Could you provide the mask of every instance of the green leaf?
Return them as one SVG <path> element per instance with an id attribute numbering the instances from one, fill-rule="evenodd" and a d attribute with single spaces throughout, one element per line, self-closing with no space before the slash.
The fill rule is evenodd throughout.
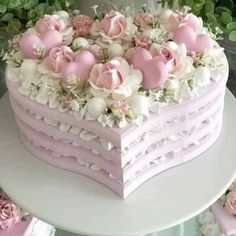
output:
<path id="1" fill-rule="evenodd" d="M 13 33 L 18 32 L 21 27 L 21 22 L 17 19 L 15 18 L 11 20 L 8 24 L 8 31 L 9 33 Z"/>
<path id="2" fill-rule="evenodd" d="M 229 12 L 227 13 L 231 14 L 231 12 L 227 7 L 221 6 L 219 6 L 215 8 L 215 12 L 221 15 L 223 12 Z"/>
<path id="3" fill-rule="evenodd" d="M 0 50 L 7 46 L 7 39 L 5 37 L 1 36 L 0 37 Z"/>
<path id="4" fill-rule="evenodd" d="M 186 0 L 186 5 L 192 8 L 194 4 L 194 0 Z"/>
<path id="5" fill-rule="evenodd" d="M 208 0 L 205 5 L 205 10 L 207 14 L 212 14 L 214 11 L 215 6 L 213 2 L 209 0 Z"/>
<path id="6" fill-rule="evenodd" d="M 222 12 L 221 16 L 221 20 L 225 26 L 226 25 L 227 25 L 232 22 L 232 16 L 227 12 Z"/>
<path id="7" fill-rule="evenodd" d="M 13 18 L 13 14 L 11 13 L 6 13 L 8 14 L 4 14 L 2 18 L 1 17 L 0 21 L 4 22 L 8 22 L 9 21 Z"/>
<path id="8" fill-rule="evenodd" d="M 231 31 L 236 29 L 236 22 L 232 22 L 227 25 L 227 30 Z"/>
<path id="9" fill-rule="evenodd" d="M 24 6 L 24 9 L 29 10 L 27 9 L 31 9 L 37 5 L 38 5 L 38 0 L 29 0 L 29 2 L 28 0 Z"/>
<path id="10" fill-rule="evenodd" d="M 221 6 L 227 7 L 230 11 L 232 11 L 234 4 L 233 0 L 218 0 L 218 5 Z"/>
<path id="11" fill-rule="evenodd" d="M 6 5 L 0 4 L 0 13 L 4 13 L 8 10 L 7 9 Z"/>
<path id="12" fill-rule="evenodd" d="M 211 24 L 218 22 L 217 21 L 217 19 L 215 15 L 211 14 L 206 14 L 208 22 Z"/>
<path id="13" fill-rule="evenodd" d="M 236 41 L 236 30 L 232 31 L 229 35 L 229 39 L 232 41 Z"/>
<path id="14" fill-rule="evenodd" d="M 186 5 L 186 0 L 178 0 L 178 3 L 180 7 L 182 7 Z"/>
<path id="15" fill-rule="evenodd" d="M 9 9 L 20 8 L 22 7 L 22 2 L 19 0 L 9 0 L 8 3 L 8 7 Z"/>

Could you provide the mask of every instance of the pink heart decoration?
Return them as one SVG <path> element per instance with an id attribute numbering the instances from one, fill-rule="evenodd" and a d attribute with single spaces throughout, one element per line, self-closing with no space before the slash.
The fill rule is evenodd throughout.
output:
<path id="1" fill-rule="evenodd" d="M 143 80 L 142 84 L 144 89 L 153 89 L 159 87 L 163 84 L 164 84 L 168 77 L 168 71 L 167 67 L 164 62 L 157 58 L 153 58 L 153 57 L 149 51 L 143 48 L 139 48 L 134 54 L 132 63 L 133 63 L 135 69 L 139 69 L 143 74 Z"/>
<path id="2" fill-rule="evenodd" d="M 92 66 L 92 67 L 96 64 L 96 60 L 94 56 L 91 52 L 87 50 L 84 50 L 80 52 L 76 55 L 75 60 L 75 61 L 79 63 L 83 63 L 86 62 L 86 64 Z"/>
<path id="3" fill-rule="evenodd" d="M 200 52 L 211 51 L 213 48 L 213 43 L 212 39 L 208 36 L 207 35 L 199 34 L 197 37 L 195 44 L 194 51 Z"/>
<path id="4" fill-rule="evenodd" d="M 41 44 L 41 41 L 37 34 L 32 34 L 34 33 L 30 34 L 29 34 L 22 36 L 20 40 L 19 39 L 19 44 L 20 50 L 24 56 L 26 58 L 31 59 L 35 59 L 39 58 L 39 55 L 36 54 L 33 49 L 33 45 Z"/>
<path id="5" fill-rule="evenodd" d="M 179 43 L 184 43 L 186 46 L 188 50 L 193 51 L 200 52 L 204 52 L 212 49 L 213 47 L 213 42 L 211 38 L 207 35 L 201 34 L 197 34 L 191 27 L 187 25 L 182 25 L 184 26 L 180 26 L 174 33 L 173 31 L 173 38 L 176 43 L 181 44 Z"/>
<path id="6" fill-rule="evenodd" d="M 64 86 L 70 85 L 68 80 L 69 76 L 74 75 L 76 75 L 77 79 L 77 83 L 82 84 L 84 83 L 84 81 L 88 80 L 89 76 L 90 73 L 93 67 L 96 63 L 95 57 L 94 56 L 91 52 L 84 50 L 77 54 L 74 62 L 67 63 L 64 67 L 62 73 L 62 82 Z"/>
<path id="7" fill-rule="evenodd" d="M 41 56 L 39 55 L 38 55 L 36 51 L 35 46 L 41 46 L 45 47 L 45 54 L 47 55 L 50 50 L 55 47 L 61 46 L 63 42 L 63 39 L 61 33 L 57 31 L 53 30 L 49 30 L 39 35 L 40 34 L 35 33 L 32 33 L 24 35 L 23 35 L 19 41 L 20 52 L 21 51 L 25 58 L 32 59 L 37 59 Z"/>
<path id="8" fill-rule="evenodd" d="M 152 55 L 147 49 L 143 48 L 139 47 L 141 48 L 137 48 L 133 56 L 132 61 L 133 64 L 136 69 L 140 69 L 140 71 L 143 67 L 144 62 L 151 60 L 153 57 Z"/>
<path id="9" fill-rule="evenodd" d="M 47 32 L 41 33 L 39 37 L 40 37 L 41 41 L 45 47 L 46 51 L 46 54 L 53 48 L 61 46 L 63 42 L 63 38 L 61 33 L 55 30 L 48 30 Z"/>
<path id="10" fill-rule="evenodd" d="M 151 60 L 146 62 L 145 63 L 141 71 L 142 71 L 143 75 L 143 87 L 146 89 L 152 89 L 157 88 L 164 84 L 168 77 L 168 71 L 167 67 L 164 62 L 161 61 L 155 58 Z"/>

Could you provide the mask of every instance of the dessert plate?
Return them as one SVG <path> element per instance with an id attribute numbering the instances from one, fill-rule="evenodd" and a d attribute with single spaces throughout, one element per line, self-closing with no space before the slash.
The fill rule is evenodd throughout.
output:
<path id="1" fill-rule="evenodd" d="M 59 169 L 49 165 L 33 157 L 23 146 L 20 142 L 16 132 L 16 126 L 13 113 L 10 107 L 7 93 L 0 102 L 0 131 L 1 135 L 0 148 L 0 185 L 17 204 L 37 217 L 58 227 L 71 232 L 90 235 L 107 236 L 119 236 L 138 235 L 155 232 L 169 228 L 196 215 L 216 201 L 227 188 L 236 176 L 236 158 L 234 158 L 235 150 L 236 130 L 234 129 L 236 117 L 236 104 L 234 98 L 228 91 L 226 96 L 223 127 L 221 135 L 213 146 L 198 158 L 178 167 L 162 173 L 148 181 L 145 185 L 138 189 L 126 200 L 121 199 L 104 186 L 86 177 Z"/>

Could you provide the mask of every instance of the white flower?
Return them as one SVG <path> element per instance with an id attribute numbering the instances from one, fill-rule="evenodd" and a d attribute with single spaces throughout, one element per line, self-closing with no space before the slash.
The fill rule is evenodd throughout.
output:
<path id="1" fill-rule="evenodd" d="M 96 118 L 98 117 L 106 111 L 106 103 L 104 99 L 99 97 L 95 97 L 91 99 L 90 99 L 87 104 L 87 110 L 90 116 L 91 114 L 91 116 Z"/>
<path id="2" fill-rule="evenodd" d="M 206 86 L 210 84 L 211 82 L 211 74 L 208 68 L 204 67 L 198 67 L 197 69 L 196 67 L 195 73 L 193 77 L 194 87 L 199 88 L 205 87 Z"/>
<path id="3" fill-rule="evenodd" d="M 129 104 L 133 114 L 136 116 L 142 116 L 146 118 L 144 119 L 148 119 L 149 117 L 149 102 L 147 96 L 138 94 L 131 97 L 127 100 L 128 104 Z"/>
<path id="4" fill-rule="evenodd" d="M 86 38 L 82 37 L 77 37 L 79 38 L 74 39 L 72 43 L 72 49 L 75 50 L 80 50 L 82 48 L 86 48 L 90 45 L 88 40 Z"/>

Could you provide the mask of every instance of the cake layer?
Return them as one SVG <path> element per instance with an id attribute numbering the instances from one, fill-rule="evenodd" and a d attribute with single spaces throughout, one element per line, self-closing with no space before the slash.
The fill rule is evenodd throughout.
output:
<path id="1" fill-rule="evenodd" d="M 92 170 L 90 165 L 82 165 L 78 163 L 74 157 L 58 157 L 52 154 L 53 153 L 41 147 L 36 147 L 34 144 L 27 140 L 28 139 L 21 134 L 21 139 L 26 148 L 30 151 L 36 156 L 42 160 L 54 166 L 68 170 L 90 177 L 108 187 L 113 191 L 122 197 L 125 198 L 130 194 L 142 184 L 149 179 L 159 173 L 173 167 L 184 163 L 191 160 L 209 148 L 213 144 L 220 134 L 221 126 L 217 126 L 215 130 L 210 134 L 206 136 L 200 140 L 198 145 L 191 145 L 186 149 L 181 151 L 174 158 L 166 156 L 166 159 L 163 163 L 159 162 L 152 162 L 147 165 L 142 171 L 138 171 L 126 184 L 122 184 L 121 182 L 105 171 L 100 169 Z"/>
<path id="2" fill-rule="evenodd" d="M 132 127 L 121 136 L 121 140 L 126 135 L 130 140 L 133 136 L 132 146 L 126 147 L 123 151 L 119 151 L 119 147 L 115 146 L 110 150 L 106 150 L 101 143 L 102 137 L 98 132 L 93 140 L 82 140 L 79 134 L 82 131 L 78 131 L 77 136 L 70 132 L 74 127 L 78 127 L 80 122 L 76 120 L 76 125 L 73 123 L 65 123 L 69 126 L 62 132 L 60 132 L 58 122 L 64 122 L 64 120 L 55 119 L 56 123 L 50 122 L 45 123 L 43 119 L 44 113 L 40 114 L 40 110 L 37 110 L 37 105 L 42 106 L 39 104 L 35 104 L 34 109 L 26 102 L 28 99 L 18 93 L 16 87 L 12 87 L 11 91 L 15 91 L 14 93 L 10 92 L 11 100 L 15 101 L 15 108 L 17 104 L 22 108 L 29 111 L 34 114 L 24 114 L 24 111 L 14 110 L 20 120 L 27 120 L 27 124 L 33 128 L 41 131 L 47 135 L 55 137 L 57 139 L 62 139 L 66 142 L 72 142 L 76 145 L 80 145 L 85 148 L 89 148 L 93 147 L 95 152 L 99 153 L 106 159 L 111 160 L 119 165 L 123 168 L 131 161 L 131 162 L 145 154 L 147 148 L 151 146 L 165 138 L 177 133 L 194 127 L 194 125 L 199 125 L 210 113 L 215 108 L 224 95 L 225 79 L 222 79 L 208 88 L 202 95 L 191 103 L 186 102 L 183 104 L 179 104 L 164 111 L 160 114 L 154 116 L 140 127 Z M 45 118 L 52 120 L 51 116 L 49 116 L 50 112 L 49 111 Z M 140 137 L 136 132 L 142 130 Z M 53 111 L 58 113 L 58 118 L 61 113 L 57 111 Z M 111 143 L 110 138 L 106 142 Z M 22 96 L 23 100 L 19 98 Z M 90 130 L 84 129 L 86 131 Z"/>

